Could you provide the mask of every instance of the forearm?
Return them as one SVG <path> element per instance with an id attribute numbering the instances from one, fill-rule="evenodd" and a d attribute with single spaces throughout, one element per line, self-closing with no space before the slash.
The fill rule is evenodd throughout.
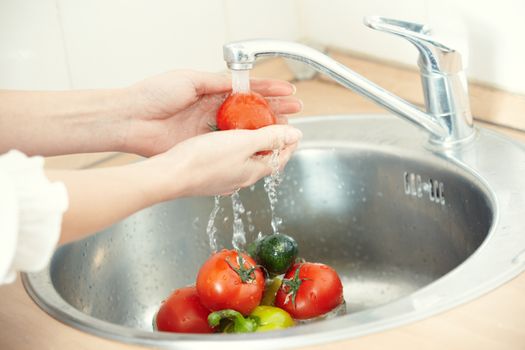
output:
<path id="1" fill-rule="evenodd" d="M 61 243 L 68 242 L 101 230 L 137 211 L 161 201 L 176 197 L 179 190 L 173 186 L 165 186 L 166 181 L 160 175 L 156 177 L 143 163 L 119 167 L 71 171 L 49 171 L 45 173 L 51 180 L 63 182 L 67 188 L 69 200 L 69 207 L 63 217 Z"/>
<path id="2" fill-rule="evenodd" d="M 163 201 L 189 196 L 206 196 L 231 193 L 240 187 L 250 186 L 258 180 L 272 172 L 268 157 L 254 157 L 253 155 L 263 150 L 280 148 L 279 166 L 281 170 L 288 160 L 302 135 L 300 131 L 288 125 L 275 125 L 255 130 L 232 130 L 209 133 L 192 138 L 180 143 L 167 152 L 140 162 L 119 167 L 70 171 L 47 171 L 46 174 L 51 181 L 61 181 L 67 189 L 69 201 L 69 207 L 63 217 L 61 242 L 67 242 L 98 231 L 120 220 L 141 209 Z"/>
<path id="3" fill-rule="evenodd" d="M 108 151 L 120 150 L 126 136 L 125 119 L 129 118 L 130 100 L 125 89 L 106 90 L 61 91 L 49 92 L 27 91 L 0 91 L 0 154 L 10 149 L 18 149 L 29 155 L 42 155 L 46 156 L 73 153 Z"/>

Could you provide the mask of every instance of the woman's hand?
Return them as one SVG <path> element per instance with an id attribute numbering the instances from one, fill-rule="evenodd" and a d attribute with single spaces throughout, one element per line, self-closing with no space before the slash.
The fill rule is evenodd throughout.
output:
<path id="1" fill-rule="evenodd" d="M 227 75 L 190 71 L 172 71 L 145 80 L 127 88 L 98 90 L 46 91 L 0 91 L 0 154 L 14 148 L 30 155 L 54 155 L 89 152 L 120 151 L 139 154 L 145 156 L 152 156 L 166 151 L 182 140 L 211 131 L 208 123 L 214 123 L 216 111 L 231 88 L 231 80 Z M 252 89 L 268 97 L 276 113 L 280 115 L 298 112 L 301 108 L 301 101 L 291 96 L 295 90 L 293 85 L 284 80 L 252 80 Z M 286 117 L 281 117 L 279 123 L 286 123 Z"/>
<path id="2" fill-rule="evenodd" d="M 196 196 L 232 193 L 239 188 L 249 186 L 261 178 L 271 173 L 270 156 L 253 156 L 257 152 L 273 149 L 280 149 L 279 168 L 283 168 L 291 155 L 302 135 L 300 131 L 288 125 L 275 125 L 255 130 L 235 130 L 214 132 L 194 137 L 178 144 L 167 152 L 140 162 L 118 167 L 80 170 L 55 170 L 45 172 L 52 181 L 62 181 L 68 190 L 69 208 L 64 215 L 62 226 L 62 242 L 67 242 L 100 230 L 139 210 L 159 202 L 186 196 Z"/>
<path id="3" fill-rule="evenodd" d="M 215 117 L 217 110 L 227 94 L 231 91 L 231 80 L 229 76 L 221 74 L 185 71 L 172 71 L 147 79 L 132 86 L 126 90 L 131 100 L 128 115 L 120 129 L 124 131 L 122 150 L 127 152 L 150 156 L 165 152 L 176 144 L 189 138 L 211 131 L 210 124 L 215 124 Z M 295 87 L 286 81 L 265 79 L 258 80 L 251 80 L 251 89 L 268 98 L 276 114 L 280 116 L 280 123 L 286 123 L 286 119 L 283 115 L 300 112 L 302 106 L 301 101 L 291 95 L 295 92 Z"/>
<path id="4" fill-rule="evenodd" d="M 163 201 L 174 197 L 191 196 L 201 196 L 221 194 L 230 194 L 240 188 L 250 186 L 263 177 L 272 173 L 271 155 L 256 157 L 255 153 L 267 150 L 279 150 L 279 169 L 282 170 L 290 158 L 303 134 L 297 129 L 287 125 L 274 125 L 256 130 L 238 130 L 220 131 L 194 137 L 178 144 L 167 152 L 144 162 L 150 168 L 149 172 L 165 178 L 159 182 L 163 189 L 156 192 L 159 197 L 154 201 Z"/>

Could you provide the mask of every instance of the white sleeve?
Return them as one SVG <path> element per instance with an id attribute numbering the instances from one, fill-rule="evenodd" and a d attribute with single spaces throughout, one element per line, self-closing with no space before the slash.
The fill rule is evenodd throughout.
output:
<path id="1" fill-rule="evenodd" d="M 52 255 L 59 238 L 63 213 L 68 209 L 68 196 L 65 186 L 59 182 L 49 182 L 43 170 L 44 161 L 42 157 L 28 157 L 17 151 L 11 151 L 0 156 L 0 284 L 12 282 L 15 278 L 17 271 L 38 271 L 46 266 Z"/>

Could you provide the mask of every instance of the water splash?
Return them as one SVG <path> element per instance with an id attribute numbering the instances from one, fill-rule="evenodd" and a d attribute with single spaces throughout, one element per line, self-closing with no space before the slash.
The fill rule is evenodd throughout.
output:
<path id="1" fill-rule="evenodd" d="M 209 218 L 206 230 L 206 232 L 209 238 L 209 244 L 212 254 L 216 253 L 218 250 L 216 232 L 217 234 L 217 228 L 215 225 L 215 220 L 220 208 L 220 196 L 214 196 L 214 207 L 211 212 Z"/>
<path id="2" fill-rule="evenodd" d="M 276 206 L 278 202 L 277 192 L 277 188 L 282 181 L 282 176 L 279 170 L 279 158 L 280 150 L 273 150 L 270 160 L 270 165 L 272 169 L 272 174 L 264 178 L 264 188 L 268 196 L 269 201 L 270 205 L 271 217 L 271 224 L 274 235 L 279 233 L 279 228 L 282 223 L 282 218 L 276 216 L 275 211 Z"/>
<path id="3" fill-rule="evenodd" d="M 231 70 L 232 82 L 232 93 L 248 93 L 250 90 L 249 70 Z"/>
<path id="4" fill-rule="evenodd" d="M 246 242 L 246 238 L 243 221 L 241 216 L 244 214 L 245 210 L 239 195 L 238 190 L 231 195 L 233 214 L 233 229 L 232 244 L 235 250 L 244 250 Z"/>
<path id="5" fill-rule="evenodd" d="M 252 212 L 253 211 L 247 211 L 246 213 L 246 217 L 248 225 L 248 232 L 253 233 L 255 229 L 255 227 L 253 223 Z"/>

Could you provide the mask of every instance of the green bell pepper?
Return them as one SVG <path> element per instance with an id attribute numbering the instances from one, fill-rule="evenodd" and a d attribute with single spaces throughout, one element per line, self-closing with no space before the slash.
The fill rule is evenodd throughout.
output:
<path id="1" fill-rule="evenodd" d="M 224 326 L 224 321 L 223 324 L 222 332 L 229 333 L 239 333 L 260 332 L 284 329 L 293 326 L 295 323 L 291 316 L 285 311 L 277 307 L 260 305 L 256 307 L 249 316 L 245 317 L 240 313 L 234 310 L 229 309 L 212 312 L 208 317 L 208 322 L 211 327 L 215 328 L 221 325 L 221 320 L 227 320 L 231 321 Z"/>

